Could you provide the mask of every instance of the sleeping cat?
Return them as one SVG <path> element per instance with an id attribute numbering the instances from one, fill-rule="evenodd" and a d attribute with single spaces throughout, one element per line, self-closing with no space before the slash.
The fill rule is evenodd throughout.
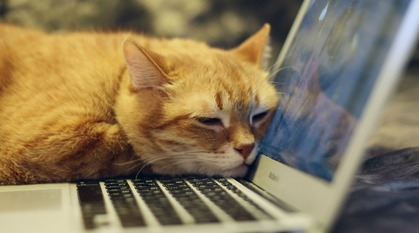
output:
<path id="1" fill-rule="evenodd" d="M 138 174 L 146 170 L 157 174 L 196 174 L 230 176 L 243 176 L 255 158 L 258 142 L 266 129 L 279 98 L 265 70 L 267 43 L 270 28 L 268 24 L 236 48 L 229 50 L 212 48 L 204 43 L 185 39 L 170 39 L 154 38 L 127 32 L 111 33 L 89 33 L 49 34 L 39 31 L 0 24 L 0 183 L 6 184 L 67 181 L 78 179 L 89 179 Z"/>

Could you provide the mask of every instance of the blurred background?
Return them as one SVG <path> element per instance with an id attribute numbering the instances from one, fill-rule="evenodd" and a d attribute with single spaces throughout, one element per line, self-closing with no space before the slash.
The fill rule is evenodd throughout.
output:
<path id="1" fill-rule="evenodd" d="M 36 0 L 0 0 L 0 22 L 6 22 L 18 25 L 43 29 L 49 31 L 61 31 L 84 30 L 107 31 L 127 29 L 155 36 L 174 37 L 186 37 L 208 42 L 209 44 L 223 48 L 230 48 L 237 45 L 260 28 L 265 22 L 269 22 L 272 27 L 271 31 L 272 61 L 276 58 L 293 22 L 301 4 L 302 0 L 180 0 Z M 419 145 L 419 54 L 417 48 L 396 95 L 392 100 L 383 116 L 383 123 L 372 140 L 372 144 L 393 148 L 399 148 Z"/>
<path id="2" fill-rule="evenodd" d="M 124 29 L 133 30 L 150 35 L 168 37 L 186 37 L 204 41 L 212 45 L 224 48 L 233 47 L 255 32 L 266 22 L 270 23 L 272 27 L 271 36 L 271 41 L 273 49 L 273 58 L 277 55 L 287 35 L 303 0 L 200 0 L 196 1 L 184 0 L 53 0 L 0 0 L 0 22 L 6 22 L 18 25 L 38 28 L 50 31 L 88 30 L 107 31 Z M 410 64 L 410 66 L 419 66 L 419 53 L 417 49 Z"/>
<path id="3" fill-rule="evenodd" d="M 100 30 L 110 30 L 129 29 L 151 35 L 169 37 L 186 37 L 208 42 L 209 44 L 225 48 L 233 47 L 258 30 L 266 21 L 272 25 L 272 43 L 275 55 L 277 53 L 288 33 L 290 27 L 300 6 L 302 0 L 228 0 L 201 0 L 197 1 L 183 0 L 112 0 L 108 1 L 98 0 L 42 0 L 38 1 L 28 0 L 0 0 L 0 20 L 19 25 L 41 28 L 50 31 L 83 30 L 89 29 Z"/>

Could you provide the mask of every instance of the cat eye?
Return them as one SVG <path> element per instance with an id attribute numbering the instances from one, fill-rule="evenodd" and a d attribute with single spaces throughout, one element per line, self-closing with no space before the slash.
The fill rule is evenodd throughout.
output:
<path id="1" fill-rule="evenodd" d="M 258 122 L 262 120 L 268 115 L 269 111 L 265 111 L 254 115 L 252 118 L 252 122 L 254 123 Z"/>
<path id="2" fill-rule="evenodd" d="M 200 123 L 207 126 L 223 126 L 223 124 L 221 120 L 222 119 L 216 118 L 199 117 L 198 117 L 194 118 Z"/>

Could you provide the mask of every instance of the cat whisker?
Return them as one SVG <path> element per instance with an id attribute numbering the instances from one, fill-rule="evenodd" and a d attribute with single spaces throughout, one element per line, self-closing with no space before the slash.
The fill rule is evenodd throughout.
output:
<path id="1" fill-rule="evenodd" d="M 271 83 L 274 83 L 272 84 L 279 85 L 283 85 L 287 82 L 280 82 L 276 81 Z"/>
<path id="2" fill-rule="evenodd" d="M 135 179 L 139 179 L 138 178 L 140 174 L 147 166 L 151 164 L 152 163 L 145 163 L 137 172 L 135 176 Z"/>
<path id="3" fill-rule="evenodd" d="M 187 152 L 180 152 L 170 153 L 170 155 L 175 157 L 177 159 L 183 159 L 180 161 L 175 161 L 172 163 L 178 164 L 183 163 L 186 161 L 206 161 L 210 162 L 217 161 L 217 159 L 210 158 L 206 157 L 194 157 L 194 155 L 204 154 L 208 154 L 208 152 L 204 151 L 189 151 Z M 147 164 L 151 164 L 158 161 L 162 160 L 167 159 L 167 157 L 163 155 L 167 155 L 167 153 L 161 154 L 155 154 L 156 158 L 149 160 L 147 160 Z"/>
<path id="4" fill-rule="evenodd" d="M 196 154 L 203 153 L 207 154 L 209 153 L 208 151 L 200 150 L 187 150 L 189 151 L 185 151 L 173 152 L 175 151 L 168 152 L 156 153 L 151 156 L 167 156 L 169 153 L 172 156 L 180 156 L 184 155 L 188 156 L 190 154 Z"/>
<path id="5" fill-rule="evenodd" d="M 136 163 L 140 161 L 142 161 L 142 159 L 140 158 L 138 158 L 136 159 L 124 162 L 115 163 L 115 165 L 120 166 L 124 166 L 129 164 Z"/>
<path id="6" fill-rule="evenodd" d="M 277 95 L 281 96 L 285 95 L 285 93 L 280 91 L 275 92 L 277 93 Z"/>
<path id="7" fill-rule="evenodd" d="M 268 80 L 272 80 L 272 78 L 276 76 L 279 72 L 283 70 L 284 69 L 279 69 L 277 70 L 276 70 L 272 72 L 269 73 Z"/>
<path id="8" fill-rule="evenodd" d="M 200 161 L 197 159 L 195 160 L 189 160 L 175 161 L 171 163 L 166 165 L 166 166 L 161 167 L 162 170 L 165 170 L 169 168 L 169 167 L 173 167 L 173 166 L 187 162 L 189 163 L 192 162 Z"/>
<path id="9" fill-rule="evenodd" d="M 144 163 L 142 159 L 137 159 L 132 161 L 121 163 L 117 163 L 114 165 L 122 167 L 123 169 L 127 171 L 131 171 L 136 170 L 136 168 L 140 167 Z"/>
<path id="10" fill-rule="evenodd" d="M 278 66 L 276 62 L 272 63 L 267 69 L 267 71 L 269 71 L 271 73 L 276 73 L 284 69 L 288 68 L 292 68 L 292 66 L 282 67 L 281 68 L 274 71 L 273 70 L 274 68 L 278 68 Z"/>
<path id="11" fill-rule="evenodd" d="M 201 166 L 197 167 L 197 170 L 193 171 L 200 174 L 200 173 L 204 174 L 208 174 L 208 171 L 210 171 L 214 172 L 214 164 L 217 168 L 220 164 L 215 162 L 217 162 L 217 160 L 214 160 L 210 161 L 206 161 L 205 163 L 201 164 Z M 172 166 L 186 162 L 191 163 L 189 162 L 199 161 L 203 161 L 201 160 L 194 159 L 194 160 L 181 161 L 170 163 L 160 169 L 164 170 Z M 216 174 L 215 172 L 214 174 Z"/>
<path id="12" fill-rule="evenodd" d="M 144 165 L 140 168 L 136 174 L 135 179 L 137 179 L 141 172 L 148 166 L 155 162 L 166 159 L 165 157 L 159 157 L 152 159 L 148 161 L 145 161 Z"/>
<path id="13" fill-rule="evenodd" d="M 166 153 L 168 152 L 153 154 L 153 156 L 145 160 L 140 158 L 134 160 L 121 163 L 117 164 L 123 166 L 123 165 L 134 164 L 129 168 L 133 168 L 142 164 L 142 165 L 137 172 L 134 179 L 137 179 L 143 170 L 148 166 L 156 162 L 170 159 L 166 156 L 169 155 L 176 159 L 181 159 L 177 161 L 171 161 L 166 165 L 161 168 L 166 169 L 173 166 L 184 163 L 197 162 L 197 161 L 206 163 L 216 165 L 219 159 L 203 156 L 195 157 L 198 155 L 209 154 L 213 154 L 206 151 L 201 150 L 181 152 L 176 152 Z"/>
<path id="14" fill-rule="evenodd" d="M 268 80 L 270 80 L 274 77 L 280 72 L 286 69 L 289 69 L 290 68 L 296 71 L 298 70 L 296 69 L 295 69 L 291 66 L 285 66 L 287 67 L 282 67 L 279 69 L 272 72 L 271 71 L 268 77 Z"/>
<path id="15" fill-rule="evenodd" d="M 132 170 L 144 164 L 145 163 L 141 160 L 142 161 L 138 161 L 138 163 L 134 164 L 126 169 L 131 170 Z"/>
<path id="16" fill-rule="evenodd" d="M 160 168 L 165 169 L 166 169 L 172 166 L 174 166 L 180 164 L 194 162 L 204 162 L 208 164 L 217 165 L 219 161 L 218 159 L 214 159 L 202 157 L 199 158 L 197 157 L 183 156 L 183 159 L 180 161 L 174 161 L 169 164 Z"/>
<path id="17" fill-rule="evenodd" d="M 145 163 L 137 172 L 135 176 L 135 179 L 139 179 L 138 178 L 140 174 L 147 166 L 151 164 L 152 163 Z"/>

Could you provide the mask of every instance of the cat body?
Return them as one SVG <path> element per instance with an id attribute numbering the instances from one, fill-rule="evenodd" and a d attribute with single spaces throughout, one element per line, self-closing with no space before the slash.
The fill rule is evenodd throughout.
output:
<path id="1" fill-rule="evenodd" d="M 268 24 L 234 50 L 213 49 L 204 43 L 185 39 L 166 39 L 149 37 L 128 32 L 106 33 L 80 32 L 64 34 L 50 34 L 35 30 L 0 24 L 0 183 L 10 184 L 17 183 L 53 182 L 81 179 L 90 179 L 135 174 L 148 168 L 152 172 L 163 174 L 179 174 L 196 173 L 208 175 L 243 176 L 255 157 L 257 144 L 266 128 L 278 99 L 275 90 L 268 80 L 268 74 L 261 68 L 269 30 Z"/>

